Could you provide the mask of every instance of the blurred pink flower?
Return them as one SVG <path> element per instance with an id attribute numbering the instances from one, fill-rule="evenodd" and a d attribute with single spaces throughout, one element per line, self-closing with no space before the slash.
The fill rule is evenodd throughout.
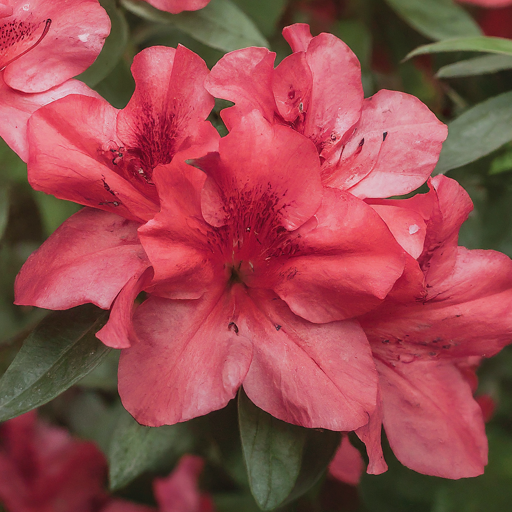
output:
<path id="1" fill-rule="evenodd" d="M 377 198 L 408 193 L 424 183 L 437 163 L 441 146 L 447 134 L 447 129 L 424 104 L 414 97 L 400 92 L 382 90 L 370 98 L 364 100 L 359 62 L 347 45 L 333 35 L 324 33 L 312 38 L 307 24 L 297 24 L 285 28 L 282 33 L 294 51 L 274 69 L 275 54 L 264 48 L 248 48 L 228 53 L 213 68 L 205 83 L 207 89 L 214 95 L 234 102 L 235 106 L 222 110 L 221 115 L 229 130 L 236 125 L 241 117 L 254 109 L 258 109 L 269 122 L 289 126 L 313 141 L 320 156 L 322 167 L 322 181 L 324 185 L 348 191 L 360 198 Z"/>
<path id="2" fill-rule="evenodd" d="M 175 14 L 179 13 L 183 11 L 194 11 L 199 10 L 205 7 L 211 0 L 143 0 L 145 1 L 154 7 L 163 11 L 166 11 Z"/>
<path id="3" fill-rule="evenodd" d="M 35 410 L 1 424 L 0 427 L 0 500 L 8 512 L 97 512 L 107 497 L 103 487 L 106 475 L 106 465 L 104 457 L 92 443 L 73 439 L 64 429 L 51 426 L 37 420 Z"/>
<path id="4" fill-rule="evenodd" d="M 335 478 L 349 485 L 358 486 L 362 474 L 364 470 L 364 462 L 360 453 L 350 442 L 348 435 L 344 434 L 340 445 L 333 459 L 329 465 L 329 474 Z"/>
<path id="5" fill-rule="evenodd" d="M 28 93 L 42 92 L 54 87 L 79 74 L 91 65 L 99 54 L 110 31 L 110 19 L 97 0 L 0 0 L 0 65 L 5 83 L 11 88 Z"/>

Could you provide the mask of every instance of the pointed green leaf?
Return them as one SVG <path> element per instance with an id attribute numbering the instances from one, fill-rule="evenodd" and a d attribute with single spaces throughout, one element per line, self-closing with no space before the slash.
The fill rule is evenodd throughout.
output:
<path id="1" fill-rule="evenodd" d="M 105 42 L 104 47 L 95 61 L 91 66 L 77 77 L 79 79 L 85 83 L 90 87 L 93 87 L 106 77 L 114 68 L 122 56 L 128 42 L 129 32 L 129 28 L 123 13 L 117 6 L 115 0 L 100 0 L 100 3 L 110 17 L 111 23 L 111 31 Z"/>
<path id="2" fill-rule="evenodd" d="M 490 153 L 506 143 L 512 140 L 512 92 L 508 92 L 489 99 L 469 109 L 448 125 L 448 137 L 443 146 L 438 163 L 433 174 L 444 173 L 452 169 L 457 168 L 474 161 Z"/>
<path id="3" fill-rule="evenodd" d="M 406 60 L 417 55 L 435 53 L 463 51 L 482 52 L 508 55 L 512 55 L 512 40 L 503 38 L 479 36 L 481 37 L 465 37 L 447 40 L 418 47 L 407 55 L 404 60 Z"/>
<path id="4" fill-rule="evenodd" d="M 289 424 L 275 418 L 255 406 L 241 389 L 238 402 L 239 410 L 239 422 L 242 445 L 252 493 L 259 506 L 264 510 L 270 510 L 297 498 L 308 490 L 320 478 L 333 455 L 340 440 L 339 433 L 309 429 Z"/>
<path id="5" fill-rule="evenodd" d="M 190 12 L 183 12 L 175 15 L 155 9 L 142 0 L 121 0 L 123 6 L 130 11 L 148 20 L 161 23 L 170 23 L 203 44 L 226 52 L 250 46 L 269 46 L 269 44 L 248 16 L 229 0 L 213 0 L 204 8 L 198 11 Z"/>
<path id="6" fill-rule="evenodd" d="M 460 37 L 471 36 L 476 36 L 481 34 L 479 27 L 468 12 L 451 0 L 386 0 L 392 9 L 407 23 L 417 30 L 418 32 L 431 39 L 438 40 Z"/>
<path id="7" fill-rule="evenodd" d="M 111 438 L 108 457 L 109 461 L 109 477 L 111 490 L 118 490 L 146 471 L 158 471 L 162 466 L 166 467 L 175 462 L 181 455 L 192 450 L 193 446 L 193 438 L 186 423 L 181 423 L 169 426 L 156 427 L 148 427 L 138 424 L 124 409 L 120 414 Z"/>
<path id="8" fill-rule="evenodd" d="M 87 304 L 69 310 L 52 312 L 28 336 L 19 352 L 0 380 L 0 421 L 4 421 L 24 413 L 48 402 L 77 382 L 95 368 L 111 350 L 96 338 L 95 333 L 105 324 L 107 313 L 92 305 Z"/>
<path id="9" fill-rule="evenodd" d="M 436 76 L 439 78 L 447 78 L 471 76 L 493 73 L 507 69 L 512 69 L 512 55 L 485 55 L 483 56 L 477 57 L 457 62 L 444 66 L 438 70 Z"/>

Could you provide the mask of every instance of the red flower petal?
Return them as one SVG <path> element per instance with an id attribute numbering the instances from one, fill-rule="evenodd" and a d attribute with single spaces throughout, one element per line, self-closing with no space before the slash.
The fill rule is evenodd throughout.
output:
<path id="1" fill-rule="evenodd" d="M 364 425 L 375 408 L 376 398 L 376 377 L 373 363 L 365 336 L 357 323 L 348 321 L 318 325 L 310 323 L 292 314 L 286 305 L 268 293 L 250 292 L 254 306 L 244 312 L 247 318 L 246 325 L 241 317 L 237 321 L 241 335 L 249 332 L 253 342 L 253 357 L 249 371 L 243 385 L 248 397 L 259 407 L 281 420 L 311 428 L 325 428 L 338 431 L 349 431 Z"/>
<path id="2" fill-rule="evenodd" d="M 234 397 L 246 374 L 252 357 L 251 343 L 230 326 L 234 308 L 233 297 L 213 291 L 199 300 L 171 300 L 151 297 L 137 308 L 134 317 L 134 329 L 139 342 L 122 351 L 119 367 L 119 392 L 125 408 L 142 424 L 156 426 L 184 421 L 224 407 Z"/>
<path id="3" fill-rule="evenodd" d="M 28 159 L 27 123 L 30 117 L 37 109 L 58 99 L 73 94 L 78 94 L 100 99 L 100 95 L 78 80 L 69 80 L 58 86 L 42 93 L 30 94 L 17 91 L 7 86 L 3 79 L 2 74 L 0 74 L 0 115 L 2 119 L 0 126 L 0 135 L 6 142 L 18 155 L 25 163 Z"/>
<path id="4" fill-rule="evenodd" d="M 441 150 L 441 146 L 447 135 L 447 129 L 424 104 L 414 97 L 400 92 L 381 90 L 372 97 L 365 100 L 359 122 L 350 136 L 323 164 L 324 182 L 330 186 L 347 190 L 359 197 L 385 197 L 409 193 L 424 183 L 436 165 Z"/>
<path id="5" fill-rule="evenodd" d="M 300 251 L 286 259 L 281 259 L 272 264 L 273 275 L 260 284 L 255 280 L 254 286 L 271 286 L 296 314 L 310 321 L 319 323 L 350 318 L 374 308 L 384 299 L 404 270 L 404 254 L 379 216 L 367 205 L 350 194 L 335 190 L 325 190 L 322 205 L 315 215 L 316 226 L 305 225 L 300 231 Z"/>
<path id="6" fill-rule="evenodd" d="M 275 53 L 263 48 L 251 47 L 231 52 L 222 57 L 212 69 L 205 82 L 205 87 L 210 93 L 219 98 L 227 99 L 234 102 L 237 106 L 222 110 L 221 116 L 230 131 L 239 121 L 243 117 L 254 109 L 258 109 L 266 120 L 272 123 L 276 106 L 272 91 L 272 84 L 274 68 Z"/>
<path id="7" fill-rule="evenodd" d="M 452 479 L 471 477 L 482 474 L 487 461 L 487 443 L 481 409 L 473 398 L 470 387 L 457 369 L 450 364 L 434 361 L 417 361 L 409 363 L 398 363 L 395 368 L 383 363 L 378 364 L 382 394 L 385 430 L 392 449 L 399 460 L 408 467 L 421 473 Z"/>
<path id="8" fill-rule="evenodd" d="M 3 23 L 11 21 L 17 24 L 19 31 L 41 24 L 40 32 L 46 20 L 52 20 L 47 34 L 41 42 L 21 57 L 11 62 L 4 70 L 4 80 L 12 88 L 26 92 L 33 93 L 45 91 L 79 74 L 91 65 L 101 51 L 105 39 L 110 31 L 110 19 L 97 0 L 69 0 L 65 1 L 47 0 L 32 0 L 30 4 L 20 0 L 15 0 L 12 18 L 2 18 Z M 18 47 L 16 43 L 9 43 L 9 47 Z"/>
<path id="9" fill-rule="evenodd" d="M 31 255 L 16 278 L 15 287 L 16 304 L 31 305 L 54 310 L 65 309 L 89 302 L 93 303 L 104 309 L 108 309 L 116 296 L 134 274 L 138 274 L 148 266 L 147 260 L 137 237 L 138 224 L 112 214 L 92 209 L 83 209 L 68 219 L 36 252 Z"/>
<path id="10" fill-rule="evenodd" d="M 344 435 L 342 438 L 341 444 L 329 466 L 329 473 L 337 479 L 347 484 L 356 486 L 359 482 L 364 468 L 364 463 L 360 453 L 350 442 L 348 436 Z"/>
<path id="11" fill-rule="evenodd" d="M 204 8 L 211 0 L 145 0 L 151 5 L 163 11 L 166 11 L 175 14 L 179 13 L 183 11 L 195 11 Z"/>

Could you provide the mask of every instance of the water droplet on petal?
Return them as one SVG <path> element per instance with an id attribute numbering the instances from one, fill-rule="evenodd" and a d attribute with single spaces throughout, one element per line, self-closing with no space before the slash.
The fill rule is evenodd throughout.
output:
<path id="1" fill-rule="evenodd" d="M 399 357 L 399 359 L 402 363 L 407 364 L 412 362 L 415 360 L 415 356 L 411 354 L 400 354 Z"/>
<path id="2" fill-rule="evenodd" d="M 418 225 L 414 224 L 409 227 L 409 234 L 412 234 L 410 235 L 417 233 L 420 229 Z"/>

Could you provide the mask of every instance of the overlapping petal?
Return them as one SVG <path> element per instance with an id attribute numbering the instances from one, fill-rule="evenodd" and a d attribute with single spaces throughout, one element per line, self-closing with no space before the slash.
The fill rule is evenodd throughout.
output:
<path id="1" fill-rule="evenodd" d="M 251 336 L 254 348 L 251 365 L 243 386 L 248 396 L 256 405 L 284 421 L 312 428 L 324 428 L 341 431 L 352 430 L 366 424 L 375 407 L 377 387 L 377 377 L 366 337 L 356 322 L 337 322 L 320 325 L 312 324 L 293 314 L 285 304 L 270 293 L 252 291 L 250 295 L 253 305 L 238 317 L 237 323 L 240 334 Z"/>
<path id="2" fill-rule="evenodd" d="M 49 309 L 66 309 L 89 302 L 107 310 L 120 291 L 132 277 L 147 268 L 148 262 L 143 249 L 138 240 L 137 233 L 138 224 L 113 214 L 86 208 L 71 217 L 34 253 L 30 256 L 17 277 L 15 285 L 16 304 L 31 305 Z"/>
<path id="3" fill-rule="evenodd" d="M 236 298 L 217 289 L 196 300 L 173 300 L 151 297 L 137 308 L 134 317 L 134 329 L 139 341 L 122 352 L 119 367 L 119 392 L 125 408 L 142 424 L 156 426 L 184 421 L 224 407 L 233 398 L 245 377 L 252 358 L 252 347 L 249 340 L 238 333 L 231 323 Z"/>
<path id="4" fill-rule="evenodd" d="M 175 14 L 179 13 L 183 11 L 195 11 L 204 8 L 211 0 L 145 0 L 151 5 L 163 11 L 166 11 Z"/>
<path id="5" fill-rule="evenodd" d="M 159 210 L 159 199 L 151 176 L 156 165 L 169 163 L 178 152 L 185 152 L 183 159 L 195 157 L 216 149 L 219 137 L 215 129 L 205 119 L 213 105 L 213 99 L 201 85 L 208 71 L 201 58 L 181 46 L 177 50 L 163 47 L 149 48 L 136 56 L 132 67 L 137 89 L 126 109 L 119 111 L 101 99 L 78 96 L 69 96 L 44 107 L 33 115 L 29 124 L 30 151 L 28 173 L 32 186 L 58 197 L 115 213 L 132 220 L 147 221 Z"/>
<path id="6" fill-rule="evenodd" d="M 403 362 L 393 366 L 383 362 L 378 362 L 382 394 L 383 422 L 390 445 L 398 459 L 405 465 L 421 473 L 452 479 L 476 476 L 482 474 L 487 461 L 487 442 L 481 408 L 473 398 L 470 387 L 457 369 L 449 363 L 436 361 L 425 361 L 412 364 Z"/>
<path id="7" fill-rule="evenodd" d="M 0 74 L 0 115 L 2 119 L 0 126 L 0 135 L 5 141 L 18 155 L 23 161 L 27 162 L 29 154 L 27 136 L 27 126 L 29 118 L 37 109 L 58 99 L 73 94 L 78 94 L 95 98 L 101 98 L 97 93 L 78 80 L 69 80 L 60 85 L 41 93 L 29 94 L 14 90 L 7 86 L 3 78 L 2 74 Z"/>

